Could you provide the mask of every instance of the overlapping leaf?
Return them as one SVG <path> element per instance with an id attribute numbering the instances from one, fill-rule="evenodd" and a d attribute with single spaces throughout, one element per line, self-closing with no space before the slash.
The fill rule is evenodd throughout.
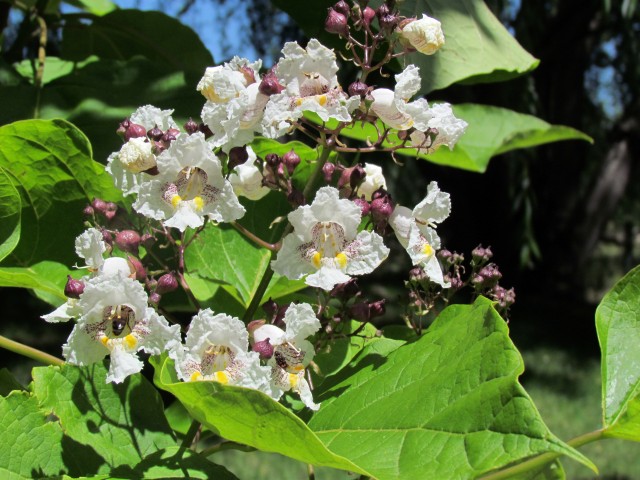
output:
<path id="1" fill-rule="evenodd" d="M 523 371 L 522 359 L 509 339 L 506 325 L 486 299 L 481 298 L 472 305 L 455 305 L 446 309 L 420 340 L 397 348 L 387 355 L 363 351 L 358 358 L 363 368 L 353 367 L 353 373 L 321 395 L 322 407 L 310 420 L 309 426 L 332 452 L 345 456 L 380 479 L 405 478 L 472 478 L 540 453 L 553 452 L 568 455 L 591 466 L 583 456 L 560 441 L 546 428 L 530 398 L 516 380 Z"/>
<path id="2" fill-rule="evenodd" d="M 596 326 L 602 354 L 602 382 L 603 424 L 606 435 L 640 442 L 640 351 L 638 347 L 640 343 L 640 267 L 636 267 L 617 283 L 601 302 L 596 311 Z"/>

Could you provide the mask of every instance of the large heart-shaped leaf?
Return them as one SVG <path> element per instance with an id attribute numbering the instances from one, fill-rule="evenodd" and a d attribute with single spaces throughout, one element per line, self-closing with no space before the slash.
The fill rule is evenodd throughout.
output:
<path id="1" fill-rule="evenodd" d="M 348 470 L 369 475 L 365 470 L 327 449 L 300 419 L 286 408 L 259 391 L 235 386 L 226 386 L 216 382 L 203 381 L 195 382 L 180 382 L 177 378 L 173 362 L 165 356 L 164 358 L 153 358 L 152 362 L 155 368 L 154 383 L 160 388 L 168 391 L 177 397 L 193 418 L 220 434 L 223 438 L 251 446 L 264 451 L 280 453 L 306 463 Z"/>
<path id="2" fill-rule="evenodd" d="M 636 267 L 620 280 L 603 299 L 596 310 L 596 326 L 602 354 L 602 383 L 603 425 L 607 436 L 623 438 L 640 442 L 640 351 L 638 347 L 640 343 L 640 267 Z"/>
<path id="3" fill-rule="evenodd" d="M 365 349 L 358 358 L 362 368 L 353 367 L 353 374 L 334 385 L 321 396 L 322 408 L 310 419 L 309 426 L 331 451 L 344 456 L 381 479 L 404 478 L 471 478 L 546 452 L 568 455 L 590 466 L 590 461 L 555 437 L 544 424 L 531 400 L 516 379 L 525 370 L 521 357 L 509 338 L 507 326 L 487 299 L 480 298 L 472 305 L 456 305 L 446 308 L 420 340 L 399 347 L 384 355 Z"/>
<path id="4" fill-rule="evenodd" d="M 22 206 L 20 196 L 13 183 L 10 178 L 4 170 L 0 167 L 0 262 L 17 246 L 20 238 L 21 216 Z"/>

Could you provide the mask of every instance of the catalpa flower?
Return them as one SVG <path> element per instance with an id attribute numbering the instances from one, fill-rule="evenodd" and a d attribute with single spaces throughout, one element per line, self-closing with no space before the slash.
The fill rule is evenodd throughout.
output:
<path id="1" fill-rule="evenodd" d="M 141 184 L 136 202 L 132 205 L 139 213 L 157 220 L 164 220 L 163 224 L 184 231 L 187 227 L 196 228 L 204 224 L 204 216 L 218 222 L 228 222 L 242 217 L 245 211 L 238 201 L 229 182 L 223 178 L 220 161 L 213 153 L 203 134 L 198 132 L 191 135 L 181 134 L 173 141 L 168 149 L 158 156 L 158 167 L 160 174 Z"/>
<path id="2" fill-rule="evenodd" d="M 387 189 L 386 181 L 381 167 L 375 164 L 365 163 L 364 166 L 364 170 L 366 175 L 364 180 L 358 187 L 357 193 L 364 196 L 367 201 L 371 201 L 373 193 L 380 188 Z"/>
<path id="3" fill-rule="evenodd" d="M 152 177 L 145 172 L 156 168 L 156 157 L 153 153 L 151 144 L 146 136 L 129 139 L 121 148 L 120 151 L 112 153 L 108 158 L 106 169 L 113 177 L 115 185 L 126 195 L 137 193 L 140 183 Z M 142 126 L 148 131 L 157 126 L 163 131 L 177 127 L 171 116 L 174 110 L 162 110 L 151 105 L 146 105 L 137 109 L 130 117 L 131 122 Z"/>
<path id="4" fill-rule="evenodd" d="M 120 383 L 129 375 L 139 372 L 143 366 L 136 352 L 143 350 L 149 354 L 156 355 L 177 348 L 180 343 L 179 325 L 169 326 L 166 320 L 147 305 L 147 296 L 141 283 L 127 277 L 115 276 L 98 276 L 88 280 L 77 304 L 78 315 L 76 324 L 63 348 L 63 354 L 68 363 L 81 366 L 90 365 L 103 359 L 108 354 L 111 360 L 106 382 Z"/>
<path id="5" fill-rule="evenodd" d="M 427 196 L 412 210 L 402 206 L 397 206 L 389 219 L 389 223 L 393 229 L 399 241 L 409 254 L 414 265 L 418 265 L 422 267 L 429 278 L 444 288 L 448 288 L 450 284 L 444 281 L 442 270 L 435 253 L 441 246 L 439 237 L 436 232 L 435 227 L 449 216 L 451 209 L 450 194 L 440 191 L 436 182 L 431 182 L 428 187 Z"/>
<path id="6" fill-rule="evenodd" d="M 240 386 L 256 389 L 273 396 L 270 384 L 270 368 L 260 365 L 259 355 L 255 352 L 248 352 L 248 333 L 243 322 L 237 318 L 224 314 L 214 315 L 210 308 L 199 312 L 192 320 L 186 338 L 184 347 L 174 351 L 172 355 L 176 362 L 176 369 L 179 377 L 185 381 L 209 380 L 224 384 Z"/>
<path id="7" fill-rule="evenodd" d="M 277 393 L 277 399 L 286 391 L 292 390 L 299 394 L 301 399 L 307 407 L 313 410 L 319 409 L 319 405 L 313 402 L 313 398 L 309 384 L 305 378 L 305 370 L 315 355 L 314 346 L 306 339 L 318 331 L 321 325 L 310 305 L 306 304 L 292 305 L 288 307 L 283 320 L 286 326 L 286 331 L 274 325 L 264 325 L 256 329 L 253 333 L 254 342 L 268 342 L 273 348 L 273 354 L 268 363 L 271 367 L 271 377 L 272 387 Z"/>
<path id="8" fill-rule="evenodd" d="M 215 147 L 222 147 L 223 151 L 228 152 L 233 147 L 246 145 L 252 141 L 255 133 L 261 131 L 260 124 L 265 106 L 269 97 L 259 92 L 260 78 L 258 72 L 262 61 L 251 63 L 246 59 L 235 57 L 232 61 L 221 66 L 208 68 L 199 84 L 198 88 L 208 100 L 204 105 L 201 115 L 204 123 L 208 125 L 214 135 L 207 140 Z"/>
<path id="9" fill-rule="evenodd" d="M 272 265 L 273 271 L 292 279 L 299 279 L 306 276 L 307 285 L 330 290 L 337 284 L 346 282 L 354 275 L 370 273 L 388 256 L 389 251 L 378 234 L 367 231 L 358 232 L 361 216 L 361 208 L 351 201 L 339 198 L 339 191 L 332 187 L 323 187 L 318 191 L 312 204 L 300 207 L 288 215 L 289 221 L 295 230 L 283 239 L 282 247 Z"/>
<path id="10" fill-rule="evenodd" d="M 437 20 L 424 14 L 421 19 L 408 19 L 401 23 L 400 27 L 397 31 L 402 42 L 409 45 L 421 53 L 428 55 L 432 55 L 443 46 L 445 41 L 444 34 L 441 27 L 441 23 Z"/>
<path id="11" fill-rule="evenodd" d="M 295 42 L 287 42 L 282 51 L 284 57 L 280 59 L 275 68 L 275 72 L 280 83 L 285 86 L 286 91 L 271 96 L 266 106 L 262 123 L 263 133 L 270 138 L 276 138 L 286 133 L 290 129 L 293 122 L 302 116 L 304 111 L 314 112 L 324 121 L 331 119 L 347 122 L 351 122 L 351 113 L 360 103 L 360 96 L 347 97 L 338 83 L 337 74 L 338 69 L 335 53 L 323 45 L 316 39 L 310 39 L 305 50 Z"/>
<path id="12" fill-rule="evenodd" d="M 437 133 L 434 139 L 424 132 L 417 130 L 410 134 L 411 145 L 426 153 L 431 153 L 441 146 L 446 145 L 451 151 L 467 128 L 468 124 L 464 120 L 456 118 L 449 103 L 445 103 L 433 105 L 429 110 L 432 116 L 427 123 L 428 129 L 435 130 Z"/>

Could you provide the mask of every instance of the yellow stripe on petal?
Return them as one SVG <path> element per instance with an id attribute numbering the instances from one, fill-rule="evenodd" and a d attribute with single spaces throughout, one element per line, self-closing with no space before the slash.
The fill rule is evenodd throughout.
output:
<path id="1" fill-rule="evenodd" d="M 192 373 L 189 379 L 189 381 L 197 381 L 202 379 L 203 377 L 201 372 L 200 371 L 196 371 Z"/>
<path id="2" fill-rule="evenodd" d="M 100 341 L 104 346 L 108 348 L 108 344 L 110 339 L 106 336 L 102 336 L 101 338 L 100 336 Z"/>
<path id="3" fill-rule="evenodd" d="M 204 201 L 201 196 L 195 196 L 193 200 L 195 206 L 197 211 L 201 211 L 203 209 L 204 205 Z"/>
<path id="4" fill-rule="evenodd" d="M 424 245 L 423 249 L 423 253 L 428 256 L 429 256 L 433 255 L 434 251 L 433 247 L 429 244 L 428 243 Z"/>
<path id="5" fill-rule="evenodd" d="M 171 205 L 176 209 L 182 200 L 181 196 L 179 195 L 173 195 L 171 199 Z"/>
<path id="6" fill-rule="evenodd" d="M 130 334 L 129 334 L 124 338 L 123 342 L 125 346 L 128 350 L 132 350 L 136 348 L 138 342 L 134 335 Z"/>
<path id="7" fill-rule="evenodd" d="M 345 268 L 348 262 L 348 257 L 343 253 L 338 253 L 335 258 L 338 263 L 339 267 L 343 269 Z"/>
<path id="8" fill-rule="evenodd" d="M 291 388 L 295 390 L 296 387 L 299 381 L 299 379 L 298 375 L 294 374 L 288 374 L 289 378 L 289 384 Z"/>
<path id="9" fill-rule="evenodd" d="M 316 252 L 312 257 L 312 263 L 316 268 L 320 268 L 321 266 L 321 262 L 322 256 L 321 252 Z"/>
<path id="10" fill-rule="evenodd" d="M 317 98 L 318 103 L 320 106 L 324 106 L 327 102 L 327 96 L 323 94 L 324 95 L 318 95 Z"/>
<path id="11" fill-rule="evenodd" d="M 229 380 L 229 378 L 226 372 L 224 371 L 218 371 L 213 374 L 214 380 L 222 384 L 228 384 Z"/>

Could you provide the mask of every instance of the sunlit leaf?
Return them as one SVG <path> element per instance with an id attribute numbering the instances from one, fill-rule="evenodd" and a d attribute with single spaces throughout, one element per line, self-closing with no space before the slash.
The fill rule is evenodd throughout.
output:
<path id="1" fill-rule="evenodd" d="M 22 205 L 20 196 L 13 183 L 5 171 L 0 166 L 0 262 L 17 246 L 20 238 Z"/>

